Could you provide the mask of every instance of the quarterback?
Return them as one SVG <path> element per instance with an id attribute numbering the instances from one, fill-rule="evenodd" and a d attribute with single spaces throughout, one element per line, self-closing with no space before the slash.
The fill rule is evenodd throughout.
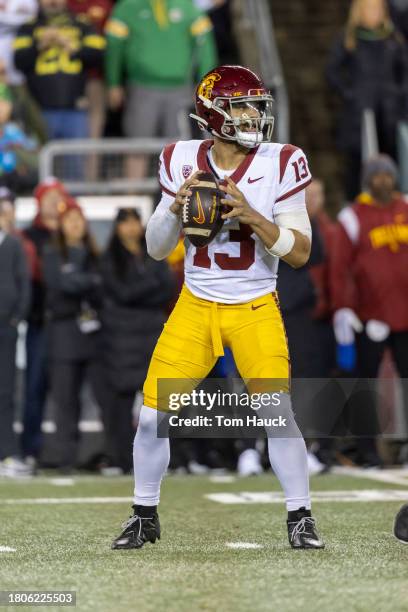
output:
<path id="1" fill-rule="evenodd" d="M 196 91 L 196 112 L 192 117 L 213 136 L 211 140 L 182 141 L 166 146 L 161 155 L 159 175 L 163 196 L 147 226 L 146 238 L 149 255 L 158 260 L 166 258 L 176 246 L 181 231 L 183 208 L 192 194 L 191 188 L 199 184 L 200 172 L 211 173 L 218 177 L 223 192 L 224 224 L 213 240 L 205 247 L 197 248 L 186 238 L 185 283 L 177 303 L 159 339 L 152 357 L 144 387 L 144 399 L 133 449 L 135 482 L 133 514 L 123 526 L 123 530 L 111 546 L 115 549 L 138 548 L 161 537 L 157 510 L 161 481 L 169 462 L 169 439 L 157 436 L 157 423 L 169 415 L 158 409 L 158 379 L 182 379 L 188 381 L 192 389 L 204 379 L 227 346 L 232 350 L 237 367 L 243 380 L 283 381 L 281 408 L 292 423 L 290 436 L 280 437 L 268 433 L 268 452 L 271 465 L 284 491 L 288 516 L 287 523 L 289 542 L 294 549 L 319 549 L 324 547 L 311 514 L 306 447 L 294 420 L 289 393 L 290 366 L 286 337 L 276 294 L 276 283 L 279 258 L 296 267 L 304 265 L 310 256 L 311 230 L 305 204 L 305 187 L 312 181 L 305 154 L 296 146 L 272 143 L 273 122 L 272 98 L 261 79 L 249 69 L 238 66 L 220 66 L 208 73 L 199 84 Z"/>

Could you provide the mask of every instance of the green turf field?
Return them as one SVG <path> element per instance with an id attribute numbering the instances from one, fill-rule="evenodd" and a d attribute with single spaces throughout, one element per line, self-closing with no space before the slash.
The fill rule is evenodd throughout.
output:
<path id="1" fill-rule="evenodd" d="M 0 546 L 14 548 L 15 552 L 0 552 L 0 590 L 77 590 L 77 609 L 97 611 L 189 611 L 250 612 L 263 611 L 291 612 L 297 610 L 319 612 L 354 611 L 397 612 L 408 611 L 408 547 L 396 542 L 391 532 L 394 515 L 403 501 L 316 501 L 313 510 L 328 547 L 323 551 L 293 551 L 288 547 L 283 504 L 261 502 L 250 494 L 280 490 L 275 479 L 269 475 L 251 479 L 236 479 L 232 482 L 212 482 L 209 477 L 167 477 L 163 485 L 161 509 L 162 540 L 139 551 L 110 551 L 110 542 L 130 512 L 126 498 L 131 496 L 132 484 L 131 478 L 74 477 L 72 486 L 61 486 L 41 477 L 25 482 L 0 481 Z M 365 495 L 408 495 L 408 483 L 383 482 L 341 475 L 328 475 L 312 478 L 312 492 L 337 492 L 340 498 L 359 490 L 377 491 Z M 247 492 L 247 496 L 231 498 L 242 503 L 225 504 L 205 497 L 210 494 Z M 239 542 L 262 545 L 256 549 L 229 549 L 226 544 Z M 70 498 L 70 503 L 48 503 L 62 498 Z M 25 607 L 23 609 L 57 609 Z"/>

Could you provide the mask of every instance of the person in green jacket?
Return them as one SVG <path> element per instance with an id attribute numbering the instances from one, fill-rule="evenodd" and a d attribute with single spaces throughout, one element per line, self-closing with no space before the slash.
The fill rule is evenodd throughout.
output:
<path id="1" fill-rule="evenodd" d="M 208 16 L 197 8 L 191 0 L 119 0 L 106 26 L 107 48 L 105 65 L 109 104 L 112 110 L 124 107 L 124 132 L 127 137 L 134 138 L 161 136 L 170 139 L 180 137 L 179 124 L 183 111 L 189 107 L 192 97 L 192 81 L 200 78 L 218 62 L 211 21 Z M 147 159 L 139 156 L 130 160 L 128 173 L 133 179 L 145 176 Z"/>

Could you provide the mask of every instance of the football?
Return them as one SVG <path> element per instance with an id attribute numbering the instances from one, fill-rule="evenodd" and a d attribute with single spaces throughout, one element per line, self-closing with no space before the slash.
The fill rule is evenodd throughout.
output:
<path id="1" fill-rule="evenodd" d="M 202 173 L 199 177 L 200 184 L 192 186 L 190 189 L 192 195 L 186 199 L 182 213 L 182 219 L 183 229 L 185 234 L 193 245 L 197 247 L 203 247 L 209 244 L 214 238 L 220 230 L 224 222 L 220 215 L 225 211 L 220 199 L 224 197 L 223 193 L 219 188 L 219 184 L 217 178 L 211 173 Z"/>

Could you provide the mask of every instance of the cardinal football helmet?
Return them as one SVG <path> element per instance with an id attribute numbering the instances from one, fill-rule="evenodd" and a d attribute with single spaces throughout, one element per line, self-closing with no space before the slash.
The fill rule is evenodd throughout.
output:
<path id="1" fill-rule="evenodd" d="M 252 148 L 263 142 L 271 142 L 274 123 L 274 118 L 272 114 L 272 106 L 273 98 L 261 79 L 253 72 L 246 67 L 231 65 L 224 65 L 216 68 L 205 75 L 197 87 L 195 99 L 196 113 L 189 115 L 198 122 L 199 127 L 222 139 L 236 142 L 245 147 Z"/>

